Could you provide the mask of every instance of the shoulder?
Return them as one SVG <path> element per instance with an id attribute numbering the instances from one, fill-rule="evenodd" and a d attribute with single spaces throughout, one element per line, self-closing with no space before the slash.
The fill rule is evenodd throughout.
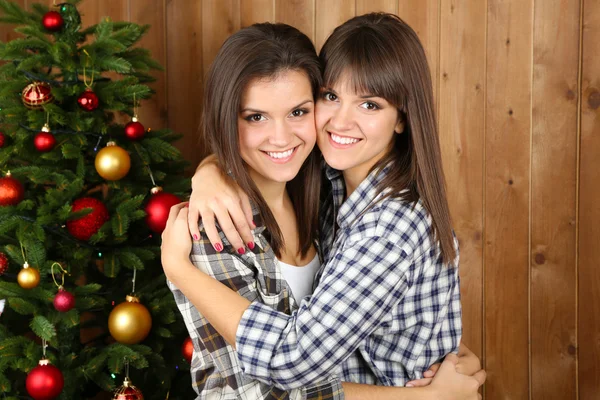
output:
<path id="1" fill-rule="evenodd" d="M 384 238 L 389 242 L 400 248 L 406 253 L 416 258 L 421 254 L 424 249 L 431 246 L 430 239 L 432 228 L 432 220 L 430 215 L 420 201 L 410 203 L 401 199 L 388 197 L 378 202 L 372 206 L 360 217 L 360 221 L 357 221 L 357 226 L 363 227 L 362 237 L 369 236 Z"/>

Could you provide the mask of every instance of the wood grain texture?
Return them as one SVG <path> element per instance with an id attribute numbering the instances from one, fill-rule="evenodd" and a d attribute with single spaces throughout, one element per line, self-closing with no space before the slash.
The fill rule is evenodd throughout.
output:
<path id="1" fill-rule="evenodd" d="M 398 0 L 356 0 L 356 15 L 360 15 L 372 12 L 386 12 L 394 14 L 398 13 Z"/>
<path id="2" fill-rule="evenodd" d="M 356 11 L 355 0 L 316 0 L 316 33 L 315 44 L 317 51 L 319 51 L 328 37 L 333 31 L 335 28 L 356 15 Z"/>
<path id="3" fill-rule="evenodd" d="M 597 398 L 600 390 L 600 248 L 598 244 L 600 236 L 600 207 L 598 203 L 600 196 L 600 56 L 597 49 L 600 38 L 600 2 L 591 0 L 585 0 L 583 14 L 583 41 L 581 117 L 580 159 L 579 186 L 579 280 L 578 309 L 579 399 L 584 400 L 592 400 Z"/>
<path id="4" fill-rule="evenodd" d="M 145 0 L 130 0 L 130 21 L 143 25 L 146 24 L 152 25 L 150 29 L 140 41 L 138 46 L 143 47 L 151 51 L 152 57 L 164 67 L 166 67 L 166 46 L 165 29 L 166 7 L 165 0 L 156 0 L 149 2 Z M 152 98 L 147 100 L 142 101 L 138 110 L 140 121 L 145 127 L 154 129 L 165 128 L 168 126 L 167 115 L 167 80 L 166 71 L 153 71 L 152 75 L 158 80 L 149 85 L 155 92 Z"/>
<path id="5" fill-rule="evenodd" d="M 529 271 L 529 188 L 531 132 L 531 82 L 532 24 L 533 2 L 518 0 L 489 0 L 487 14 L 487 57 L 485 163 L 485 204 L 484 215 L 485 237 L 484 260 L 485 274 L 484 285 L 485 301 L 484 324 L 485 368 L 489 376 L 485 391 L 486 399 L 529 399 L 528 315 Z"/>
<path id="6" fill-rule="evenodd" d="M 439 72 L 439 40 L 440 28 L 439 24 L 440 16 L 440 4 L 439 0 L 398 0 L 398 15 L 415 30 L 426 52 L 432 79 L 432 84 L 434 91 L 434 96 L 437 105 L 437 99 L 439 95 L 439 84 L 438 80 Z"/>
<path id="7" fill-rule="evenodd" d="M 255 23 L 262 22 L 275 22 L 275 0 L 240 0 L 241 27 L 246 27 Z"/>
<path id="8" fill-rule="evenodd" d="M 485 30 L 486 12 L 485 3 L 477 0 L 463 1 L 459 5 L 449 0 L 443 0 L 441 4 L 440 81 L 440 110 L 439 121 L 441 146 L 453 224 L 460 243 L 460 257 L 461 291 L 463 300 L 463 340 L 477 355 L 482 356 L 482 306 L 483 302 L 482 293 L 483 188 L 485 88 Z"/>
<path id="9" fill-rule="evenodd" d="M 577 107 L 578 89 L 580 0 L 552 0 L 542 3 L 534 2 L 532 123 L 533 129 L 532 151 L 531 194 L 531 389 L 533 399 L 571 399 L 576 397 L 576 355 L 577 351 L 576 324 L 576 197 L 577 165 Z"/>
<path id="10" fill-rule="evenodd" d="M 198 130 L 201 114 L 202 85 L 203 73 L 202 28 L 202 5 L 196 2 L 190 7 L 181 7 L 181 1 L 172 0 L 167 2 L 166 8 L 167 42 L 166 48 L 167 56 L 167 104 L 169 128 L 185 136 L 175 144 L 182 153 L 185 159 L 192 164 L 189 172 L 193 171 L 204 154 L 205 150 L 199 138 Z"/>
<path id="11" fill-rule="evenodd" d="M 275 20 L 278 22 L 285 23 L 295 27 L 304 33 L 314 42 L 315 40 L 315 0 L 275 0 Z"/>

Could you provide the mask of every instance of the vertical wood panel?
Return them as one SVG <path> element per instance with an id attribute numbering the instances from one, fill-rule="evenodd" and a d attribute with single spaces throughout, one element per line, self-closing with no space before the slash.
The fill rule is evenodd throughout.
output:
<path id="1" fill-rule="evenodd" d="M 355 0 L 316 0 L 316 32 L 315 45 L 318 51 L 319 51 L 328 37 L 333 31 L 335 28 L 356 15 Z"/>
<path id="2" fill-rule="evenodd" d="M 531 192 L 531 339 L 532 395 L 534 399 L 569 399 L 576 397 L 575 380 L 577 338 L 575 333 L 576 299 L 576 264 L 575 242 L 576 226 L 577 112 L 580 0 L 534 2 L 533 102 L 532 109 L 533 126 Z"/>
<path id="3" fill-rule="evenodd" d="M 583 14 L 583 55 L 581 121 L 579 222 L 579 298 L 578 302 L 579 310 L 578 330 L 579 334 L 579 394 L 581 400 L 592 400 L 597 398 L 600 391 L 600 248 L 598 244 L 600 238 L 600 207 L 598 203 L 600 196 L 600 64 L 600 55 L 597 50 L 600 42 L 600 2 L 591 0 L 585 0 Z"/>
<path id="4" fill-rule="evenodd" d="M 246 27 L 255 23 L 262 22 L 275 22 L 275 0 L 240 0 L 241 27 Z"/>
<path id="5" fill-rule="evenodd" d="M 514 0 L 488 0 L 486 112 L 485 169 L 485 249 L 484 254 L 485 276 L 485 334 L 484 338 L 485 354 L 485 365 L 488 375 L 485 393 L 487 399 L 528 399 L 529 387 L 528 325 L 529 259 L 529 211 L 530 137 L 532 25 L 532 1 Z"/>
<path id="6" fill-rule="evenodd" d="M 275 0 L 275 17 L 276 21 L 292 25 L 307 35 L 315 43 L 315 5 L 314 0 Z"/>
<path id="7" fill-rule="evenodd" d="M 398 5 L 398 15 L 412 27 L 416 32 L 426 51 L 432 79 L 432 83 L 434 91 L 434 96 L 436 103 L 439 95 L 438 74 L 439 76 L 439 29 L 440 5 L 439 0 L 399 0 Z"/>
<path id="8" fill-rule="evenodd" d="M 20 35 L 14 32 L 15 25 L 3 23 L 0 26 L 0 40 L 5 43 L 16 38 L 20 36 Z M 13 0 L 13 3 L 16 3 L 19 7 L 26 8 L 25 0 Z"/>
<path id="9" fill-rule="evenodd" d="M 149 2 L 145 0 L 130 0 L 130 21 L 140 24 L 148 24 L 152 26 L 141 40 L 138 45 L 151 51 L 152 57 L 166 68 L 165 17 L 166 19 L 165 0 L 157 0 Z M 140 120 L 146 128 L 158 129 L 167 127 L 167 104 L 166 71 L 155 71 L 151 74 L 158 80 L 149 86 L 156 92 L 151 99 L 141 102 L 138 112 Z"/>
<path id="10" fill-rule="evenodd" d="M 192 171 L 203 157 L 204 149 L 199 139 L 198 128 L 200 122 L 201 110 L 203 68 L 202 39 L 202 7 L 200 3 L 196 2 L 187 7 L 182 7 L 180 1 L 168 1 L 166 10 L 167 16 L 167 58 L 166 62 L 167 74 L 167 104 L 169 127 L 176 132 L 184 134 L 183 138 L 175 144 L 182 153 L 185 159 L 191 162 Z"/>
<path id="11" fill-rule="evenodd" d="M 398 13 L 398 1 L 394 0 L 356 0 L 356 15 L 360 15 L 372 12 L 386 12 L 396 14 Z"/>
<path id="12" fill-rule="evenodd" d="M 463 298 L 463 340 L 477 355 L 482 356 L 482 262 L 483 210 L 483 168 L 485 57 L 485 29 L 486 13 L 485 2 L 472 0 L 456 3 L 450 0 L 443 0 L 441 4 L 440 81 L 440 138 L 453 224 L 460 243 L 461 290 Z"/>
<path id="13" fill-rule="evenodd" d="M 203 73 L 205 77 L 210 65 L 224 41 L 233 33 L 240 29 L 241 22 L 240 19 L 240 4 L 239 0 L 208 0 L 202 2 L 202 41 L 203 63 Z"/>
<path id="14" fill-rule="evenodd" d="M 114 21 L 121 21 L 129 19 L 128 10 L 128 0 L 113 0 L 109 1 L 83 1 L 79 4 L 78 9 L 81 15 L 82 22 L 82 26 L 85 27 L 99 23 L 103 17 L 109 17 Z M 53 0 L 49 0 L 48 4 L 52 5 Z"/>

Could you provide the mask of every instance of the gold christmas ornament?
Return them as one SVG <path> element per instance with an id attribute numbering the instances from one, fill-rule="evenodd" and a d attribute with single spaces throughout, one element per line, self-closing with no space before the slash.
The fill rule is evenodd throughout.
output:
<path id="1" fill-rule="evenodd" d="M 139 298 L 134 295 L 127 295 L 126 301 L 116 306 L 109 315 L 108 324 L 110 333 L 117 342 L 125 344 L 136 344 L 144 340 L 149 334 L 152 324 L 151 316 L 147 308 L 141 304 Z"/>
<path id="2" fill-rule="evenodd" d="M 111 141 L 107 143 L 107 146 L 99 151 L 95 159 L 95 167 L 99 175 L 105 179 L 111 181 L 119 180 L 126 176 L 130 169 L 131 164 L 131 160 L 128 152 Z"/>
<path id="3" fill-rule="evenodd" d="M 39 284 L 40 280 L 40 274 L 38 270 L 29 266 L 29 265 L 26 261 L 18 275 L 17 279 L 18 283 L 22 288 L 26 289 L 30 289 L 34 288 Z"/>

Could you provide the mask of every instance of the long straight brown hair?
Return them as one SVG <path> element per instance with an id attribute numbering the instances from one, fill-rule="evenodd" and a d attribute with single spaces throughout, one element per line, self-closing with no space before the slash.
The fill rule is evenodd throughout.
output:
<path id="1" fill-rule="evenodd" d="M 390 170 L 377 188 L 379 192 L 390 189 L 389 195 L 414 203 L 420 199 L 431 216 L 433 223 L 432 239 L 439 242 L 444 262 L 449 264 L 454 261 L 456 254 L 443 172 L 430 73 L 424 49 L 414 30 L 397 16 L 385 13 L 372 13 L 353 18 L 336 28 L 319 53 L 324 69 L 324 86 L 330 89 L 345 72 L 351 77 L 352 89 L 357 93 L 368 93 L 385 99 L 398 109 L 399 117 L 405 124 L 404 132 L 395 136 L 393 149 L 372 168 L 377 169 L 392 162 Z"/>
<path id="2" fill-rule="evenodd" d="M 280 228 L 260 192 L 248 174 L 247 166 L 240 156 L 239 146 L 238 123 L 242 96 L 249 83 L 256 79 L 273 79 L 285 71 L 302 71 L 310 81 L 314 98 L 318 94 L 322 81 L 322 71 L 314 46 L 308 37 L 295 28 L 285 24 L 261 23 L 239 30 L 228 38 L 223 44 L 211 66 L 205 82 L 201 128 L 203 139 L 217 157 L 223 169 L 229 172 L 240 187 L 259 208 L 260 216 L 269 234 L 269 241 L 276 255 L 280 256 L 284 243 Z M 295 178 L 286 184 L 286 188 L 293 204 L 299 228 L 299 246 L 301 255 L 305 256 L 313 244 L 316 237 L 318 224 L 318 206 L 320 186 L 320 154 L 316 146 Z"/>

